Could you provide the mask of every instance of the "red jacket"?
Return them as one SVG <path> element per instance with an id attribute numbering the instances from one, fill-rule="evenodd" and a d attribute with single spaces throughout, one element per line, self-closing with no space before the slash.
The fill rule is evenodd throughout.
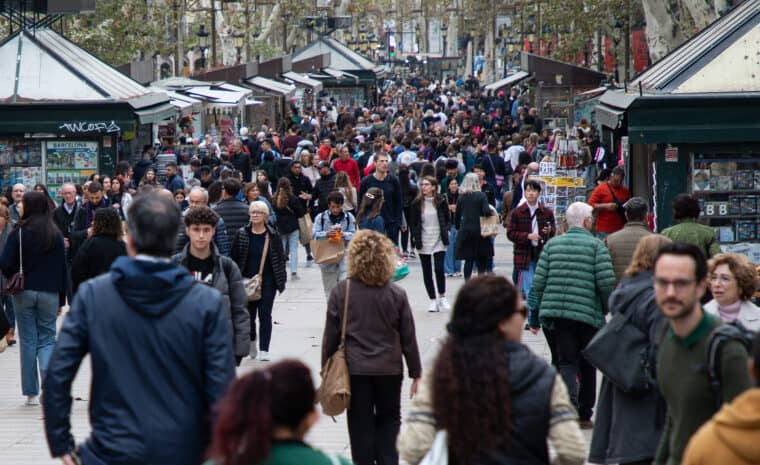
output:
<path id="1" fill-rule="evenodd" d="M 346 159 L 345 162 L 338 158 L 333 163 L 332 168 L 337 172 L 341 171 L 346 172 L 353 186 L 355 187 L 360 185 L 360 174 L 358 165 L 356 161 L 350 158 Z"/>
<path id="2" fill-rule="evenodd" d="M 594 207 L 598 204 L 610 203 L 614 203 L 613 194 L 622 205 L 631 197 L 629 190 L 623 185 L 613 189 L 612 186 L 605 182 L 597 186 L 592 193 L 588 203 Z M 620 213 L 614 210 L 599 210 L 596 214 L 596 219 L 595 228 L 597 232 L 609 233 L 613 233 L 623 228 L 624 224 L 624 220 Z"/>

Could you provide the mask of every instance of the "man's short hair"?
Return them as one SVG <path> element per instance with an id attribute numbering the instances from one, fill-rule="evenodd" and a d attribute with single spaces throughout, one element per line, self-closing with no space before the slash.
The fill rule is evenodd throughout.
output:
<path id="1" fill-rule="evenodd" d="M 208 225 L 212 227 L 216 227 L 219 218 L 218 214 L 208 207 L 202 207 L 194 208 L 188 210 L 184 217 L 184 223 L 187 228 L 193 225 Z"/>
<path id="2" fill-rule="evenodd" d="M 212 173 L 211 168 L 210 166 L 206 165 L 202 165 L 198 170 L 199 176 L 209 175 Z"/>
<path id="3" fill-rule="evenodd" d="M 241 184 L 239 180 L 232 177 L 230 177 L 223 180 L 222 185 L 223 190 L 231 197 L 237 197 L 241 189 Z"/>
<path id="4" fill-rule="evenodd" d="M 661 247 L 656 256 L 653 263 L 653 268 L 656 267 L 657 262 L 662 256 L 667 255 L 686 256 L 691 257 L 695 264 L 695 277 L 699 283 L 706 278 L 708 269 L 707 264 L 707 260 L 703 251 L 695 245 L 689 243 L 679 242 L 672 242 Z"/>
<path id="5" fill-rule="evenodd" d="M 447 159 L 445 163 L 445 169 L 448 170 L 454 169 L 458 169 L 459 164 L 458 160 L 454 159 Z"/>
<path id="6" fill-rule="evenodd" d="M 646 202 L 643 198 L 639 197 L 632 197 L 623 205 L 628 221 L 643 221 L 645 218 L 648 211 L 648 206 Z"/>
<path id="7" fill-rule="evenodd" d="M 180 209 L 170 194 L 169 198 L 154 191 L 141 194 L 131 203 L 128 212 L 128 228 L 130 236 L 138 254 L 145 254 L 160 257 L 169 257 L 173 254 L 180 223 Z"/>
<path id="8" fill-rule="evenodd" d="M 542 188 L 540 182 L 534 179 L 527 179 L 524 184 L 524 189 L 525 187 L 526 191 L 529 186 L 531 189 L 536 191 L 541 192 Z"/>
<path id="9" fill-rule="evenodd" d="M 612 170 L 611 175 L 618 175 L 622 177 L 625 177 L 625 169 L 623 166 L 619 165 L 617 166 L 615 166 Z"/>
<path id="10" fill-rule="evenodd" d="M 165 167 L 167 168 L 171 167 L 173 168 L 177 168 L 178 166 L 176 162 L 174 161 L 170 161 L 166 163 Z"/>
<path id="11" fill-rule="evenodd" d="M 92 193 L 103 192 L 103 187 L 101 183 L 96 181 L 90 182 L 87 188 L 88 193 Z"/>
<path id="12" fill-rule="evenodd" d="M 674 219 L 676 220 L 691 219 L 697 219 L 700 214 L 700 206 L 698 200 L 691 195 L 684 193 L 675 196 L 672 204 Z"/>
<path id="13" fill-rule="evenodd" d="M 335 190 L 337 191 L 333 191 L 328 194 L 327 199 L 328 204 L 332 203 L 338 205 L 343 205 L 344 203 L 344 198 L 343 194 L 339 191 Z"/>
<path id="14" fill-rule="evenodd" d="M 206 203 L 208 203 L 208 199 L 209 195 L 207 190 L 205 188 L 198 186 L 194 186 L 188 191 L 187 196 L 189 197 L 192 193 L 197 191 L 202 193 L 205 199 Z"/>

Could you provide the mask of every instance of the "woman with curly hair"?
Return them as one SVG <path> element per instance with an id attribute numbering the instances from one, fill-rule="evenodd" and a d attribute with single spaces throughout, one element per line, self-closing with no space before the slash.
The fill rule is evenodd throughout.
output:
<path id="1" fill-rule="evenodd" d="M 564 382 L 549 364 L 520 342 L 527 311 L 513 285 L 503 276 L 481 276 L 466 282 L 459 292 L 450 322 L 447 326 L 448 333 L 431 371 L 427 372 L 405 421 L 398 442 L 401 458 L 411 465 L 417 465 L 430 448 L 439 429 L 447 435 L 449 464 L 493 464 L 498 463 L 549 464 L 547 438 L 552 443 L 561 464 L 582 464 L 585 460 L 585 442 L 577 421 L 577 415 L 570 401 Z"/>
<path id="2" fill-rule="evenodd" d="M 72 288 L 73 292 L 77 291 L 79 285 L 85 281 L 107 272 L 116 258 L 127 254 L 126 245 L 122 239 L 123 233 L 121 218 L 118 211 L 113 208 L 100 208 L 95 211 L 92 228 L 88 232 L 88 238 L 82 243 L 73 259 L 71 268 Z"/>
<path id="3" fill-rule="evenodd" d="M 352 458 L 357 465 L 387 464 L 399 464 L 395 441 L 399 431 L 401 392 L 403 377 L 403 357 L 407 363 L 409 377 L 413 379 L 411 395 L 416 393 L 421 373 L 421 365 L 412 312 L 405 291 L 390 280 L 395 272 L 396 256 L 393 245 L 387 237 L 374 231 L 362 230 L 355 234 L 348 247 L 347 270 L 349 278 L 337 284 L 330 293 L 322 347 L 322 367 L 337 350 L 341 341 L 344 302 L 348 297 L 345 348 L 351 388 L 351 398 L 347 416 Z"/>
<path id="4" fill-rule="evenodd" d="M 760 330 L 760 309 L 751 302 L 751 298 L 757 290 L 760 280 L 754 264 L 744 255 L 732 253 L 718 254 L 710 260 L 708 266 L 708 274 L 710 289 L 713 299 L 703 306 L 705 311 L 719 317 L 723 321 L 729 323 L 738 322 L 748 329 L 755 331 Z"/>

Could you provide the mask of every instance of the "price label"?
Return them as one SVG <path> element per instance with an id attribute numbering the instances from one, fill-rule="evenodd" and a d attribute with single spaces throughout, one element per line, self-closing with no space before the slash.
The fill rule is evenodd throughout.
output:
<path id="1" fill-rule="evenodd" d="M 705 215 L 708 216 L 715 216 L 715 204 L 711 202 L 707 202 L 704 207 Z"/>

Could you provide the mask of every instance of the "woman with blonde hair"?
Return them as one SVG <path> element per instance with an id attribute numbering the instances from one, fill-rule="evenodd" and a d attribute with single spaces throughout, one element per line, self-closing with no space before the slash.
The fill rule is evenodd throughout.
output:
<path id="1" fill-rule="evenodd" d="M 755 331 L 760 330 L 760 308 L 754 305 L 750 300 L 758 288 L 760 280 L 754 264 L 744 255 L 732 253 L 718 254 L 708 262 L 708 274 L 710 289 L 714 299 L 704 305 L 704 311 L 720 317 L 722 321 L 729 323 L 738 322 L 748 329 Z"/>
<path id="2" fill-rule="evenodd" d="M 607 377 L 603 377 L 599 398 L 588 461 L 601 464 L 635 464 L 652 462 L 665 424 L 664 402 L 656 385 L 644 392 L 628 393 L 616 387 Z M 653 276 L 654 260 L 660 248 L 672 241 L 660 234 L 651 234 L 640 239 L 634 251 L 630 265 L 626 270 L 618 286 L 609 298 L 609 309 L 612 314 L 631 314 L 625 324 L 635 326 L 642 333 L 648 336 L 650 350 L 646 357 L 653 364 L 657 356 L 655 349 L 658 330 L 664 318 L 659 309 L 654 297 Z M 638 354 L 631 354 L 633 360 Z"/>
<path id="3" fill-rule="evenodd" d="M 395 444 L 400 426 L 400 407 L 403 376 L 403 358 L 406 362 L 409 377 L 413 379 L 411 394 L 415 395 L 421 374 L 421 361 L 416 339 L 414 320 L 405 290 L 390 280 L 395 272 L 396 254 L 392 242 L 384 235 L 374 231 L 362 230 L 355 234 L 348 247 L 347 270 L 349 278 L 337 284 L 330 293 L 322 347 L 322 367 L 337 350 L 341 342 L 344 303 L 348 298 L 345 345 L 346 360 L 350 377 L 351 398 L 347 416 L 352 458 L 357 465 L 400 463 Z"/>
<path id="4" fill-rule="evenodd" d="M 355 215 L 357 204 L 357 190 L 351 183 L 350 179 L 346 172 L 340 171 L 336 173 L 335 180 L 335 189 L 343 194 L 344 199 L 343 210 L 345 212 L 350 212 Z"/>
<path id="5" fill-rule="evenodd" d="M 490 238 L 481 236 L 480 217 L 486 217 L 496 214 L 489 205 L 487 197 L 481 190 L 481 184 L 478 175 L 469 172 L 465 177 L 460 188 L 453 220 L 457 231 L 454 253 L 457 260 L 464 260 L 464 276 L 466 280 L 471 277 L 474 263 L 478 268 L 478 275 L 487 272 L 489 261 L 494 255 L 493 244 Z"/>

